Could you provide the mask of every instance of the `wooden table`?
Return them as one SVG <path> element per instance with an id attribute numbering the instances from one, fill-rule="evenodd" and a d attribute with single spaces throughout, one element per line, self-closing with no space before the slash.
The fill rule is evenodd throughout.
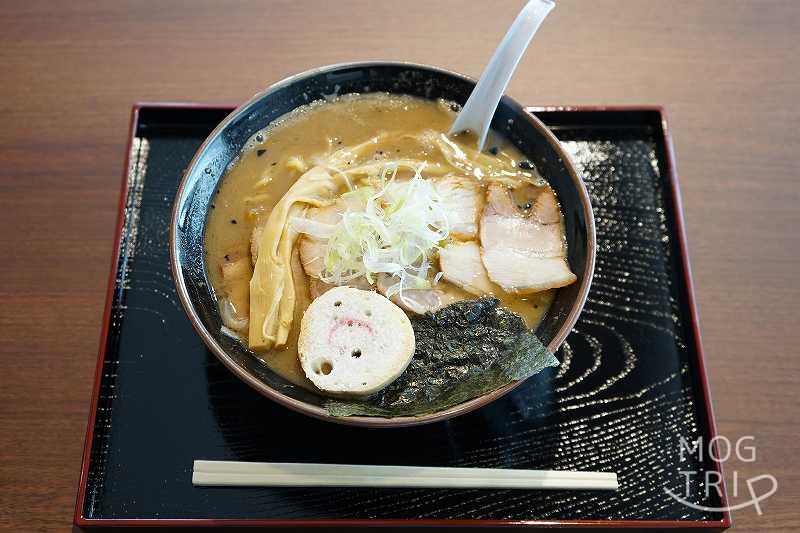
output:
<path id="1" fill-rule="evenodd" d="M 0 11 L 0 274 L 0 330 L 5 341 L 0 345 L 0 528 L 12 531 L 65 530 L 71 522 L 115 223 L 119 181 L 131 104 L 139 99 L 238 103 L 278 78 L 319 65 L 359 59 L 396 59 L 435 64 L 477 76 L 522 2 L 439 1 L 381 2 L 363 0 L 224 3 L 216 1 L 54 2 L 3 2 Z M 733 513 L 740 531 L 788 531 L 800 520 L 796 397 L 800 382 L 798 355 L 800 343 L 798 264 L 800 257 L 800 107 L 799 3 L 791 1 L 559 1 L 513 80 L 509 92 L 526 104 L 664 104 L 669 112 L 677 153 L 698 300 L 719 431 L 733 441 L 744 435 L 755 436 L 757 462 L 728 461 L 727 470 L 739 469 L 740 481 L 764 472 L 778 477 L 779 491 L 763 503 L 760 517 L 752 507 Z"/>

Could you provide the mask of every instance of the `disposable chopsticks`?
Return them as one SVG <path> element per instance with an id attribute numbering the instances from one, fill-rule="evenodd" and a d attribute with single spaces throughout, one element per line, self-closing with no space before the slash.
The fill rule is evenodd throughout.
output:
<path id="1" fill-rule="evenodd" d="M 192 483 L 199 486 L 228 486 L 375 487 L 440 488 L 488 488 L 531 489 L 618 490 L 618 482 L 616 473 L 477 468 L 330 464 L 300 463 L 265 463 L 195 460 L 194 465 Z"/>

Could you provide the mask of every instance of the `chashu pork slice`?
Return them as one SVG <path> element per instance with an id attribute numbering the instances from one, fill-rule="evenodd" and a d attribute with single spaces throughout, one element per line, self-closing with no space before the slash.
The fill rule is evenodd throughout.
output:
<path id="1" fill-rule="evenodd" d="M 337 286 L 320 280 L 320 276 L 324 268 L 324 259 L 327 249 L 326 241 L 304 234 L 299 242 L 299 256 L 303 269 L 308 277 L 309 294 L 313 300 Z M 341 215 L 349 205 L 340 199 L 334 205 L 317 208 L 311 208 L 307 210 L 305 217 L 309 223 L 316 226 L 318 230 L 324 232 L 324 227 L 337 225 L 341 219 Z M 372 285 L 364 278 L 360 277 L 344 284 L 344 286 L 365 290 L 373 289 Z"/>
<path id="2" fill-rule="evenodd" d="M 349 210 L 359 210 L 363 208 L 358 197 L 340 197 L 332 204 L 327 206 L 310 208 L 305 211 L 303 219 L 295 222 L 301 224 L 304 228 L 313 230 L 314 234 L 321 235 L 327 233 L 332 234 L 342 219 L 342 215 Z M 318 279 L 324 267 L 324 259 L 327 247 L 325 238 L 316 238 L 308 234 L 304 234 L 299 242 L 300 259 L 306 273 L 309 277 Z M 360 288 L 364 287 L 348 283 L 349 286 Z"/>
<path id="3" fill-rule="evenodd" d="M 474 241 L 452 242 L 443 247 L 439 252 L 440 269 L 445 280 L 476 296 L 482 296 L 495 293 L 497 289 L 496 285 L 491 282 L 482 261 L 479 245 Z"/>
<path id="4" fill-rule="evenodd" d="M 304 270 L 309 277 L 318 279 L 324 267 L 324 259 L 327 247 L 325 241 L 305 234 L 300 238 L 299 247 L 300 259 Z M 318 208 L 309 208 L 305 214 L 305 218 L 313 224 L 336 226 L 340 222 L 343 210 L 341 205 L 337 203 L 332 205 Z"/>
<path id="5" fill-rule="evenodd" d="M 453 176 L 447 176 L 436 181 L 436 190 L 441 196 L 447 212 L 450 230 L 450 234 L 457 238 L 467 240 L 477 238 L 479 217 L 484 201 L 481 185 L 474 178 Z"/>
<path id="6" fill-rule="evenodd" d="M 389 298 L 394 303 L 405 311 L 415 314 L 424 314 L 428 312 L 434 312 L 450 304 L 465 299 L 459 293 L 445 283 L 439 283 L 433 289 L 407 289 L 403 291 L 402 296 L 395 294 Z M 385 296 L 389 288 L 397 282 L 397 278 L 388 274 L 378 274 L 376 286 L 379 292 Z"/>
<path id="7" fill-rule="evenodd" d="M 509 190 L 500 184 L 490 184 L 487 193 L 487 203 L 483 211 L 480 226 L 481 256 L 489 278 L 507 292 L 522 294 L 566 286 L 578 279 L 570 270 L 566 260 L 566 251 L 561 233 L 560 214 L 557 219 L 553 210 L 558 208 L 555 198 L 536 198 L 531 215 L 525 216 L 514 203 Z M 541 195 L 553 195 L 552 191 L 543 191 Z"/>

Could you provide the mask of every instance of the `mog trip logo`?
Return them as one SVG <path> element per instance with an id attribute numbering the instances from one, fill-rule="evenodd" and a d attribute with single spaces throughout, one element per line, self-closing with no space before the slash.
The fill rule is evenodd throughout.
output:
<path id="1" fill-rule="evenodd" d="M 765 473 L 744 480 L 749 500 L 722 507 L 707 507 L 694 504 L 687 500 L 691 495 L 691 483 L 699 479 L 704 488 L 706 497 L 710 497 L 712 488 L 722 498 L 722 477 L 718 471 L 708 471 L 678 470 L 685 482 L 685 491 L 683 495 L 673 493 L 667 488 L 663 488 L 666 493 L 685 506 L 700 510 L 716 512 L 729 511 L 754 506 L 758 515 L 762 514 L 760 503 L 776 492 L 778 487 L 778 481 L 774 476 Z M 685 462 L 688 453 L 702 463 L 705 454 L 722 465 L 734 456 L 743 463 L 752 463 L 756 461 L 755 437 L 751 436 L 742 436 L 734 444 L 725 436 L 716 436 L 705 444 L 702 437 L 690 443 L 683 437 L 679 438 L 678 450 L 681 463 Z M 739 497 L 741 480 L 737 471 L 732 469 L 732 486 L 734 499 Z M 763 487 L 768 480 L 770 487 L 761 493 L 756 486 Z"/>

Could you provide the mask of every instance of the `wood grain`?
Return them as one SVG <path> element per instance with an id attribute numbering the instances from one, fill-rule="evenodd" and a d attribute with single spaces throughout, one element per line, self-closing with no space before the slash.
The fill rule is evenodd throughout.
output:
<path id="1" fill-rule="evenodd" d="M 270 82 L 316 65 L 359 59 L 398 59 L 435 64 L 476 76 L 522 2 L 409 1 L 403 4 L 350 0 L 335 2 L 252 1 L 232 4 L 212 1 L 52 2 L 29 0 L 0 4 L 0 160 L 0 296 L 6 303 L 0 313 L 2 376 L 0 390 L 0 528 L 11 531 L 65 530 L 71 521 L 116 215 L 116 202 L 130 106 L 136 100 L 242 101 Z M 800 338 L 796 315 L 800 289 L 795 277 L 800 246 L 798 191 L 800 60 L 796 50 L 800 5 L 792 1 L 560 1 L 524 60 L 508 92 L 527 104 L 664 104 L 669 112 L 678 159 L 695 281 L 719 431 L 733 440 L 743 435 L 756 436 L 757 462 L 728 464 L 742 479 L 767 472 L 779 478 L 779 492 L 763 503 L 761 517 L 751 508 L 733 513 L 739 531 L 788 531 L 800 520 L 795 502 L 800 496 L 794 398 L 800 379 L 796 356 Z"/>

